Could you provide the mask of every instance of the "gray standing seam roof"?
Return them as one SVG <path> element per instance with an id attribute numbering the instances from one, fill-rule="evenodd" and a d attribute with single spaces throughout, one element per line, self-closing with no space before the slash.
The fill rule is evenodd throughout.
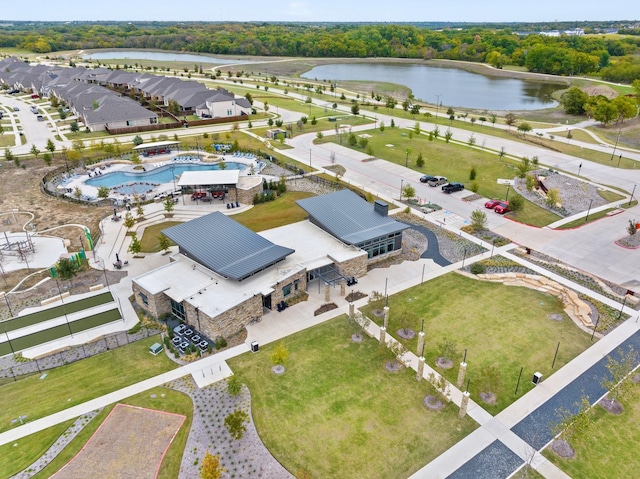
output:
<path id="1" fill-rule="evenodd" d="M 219 212 L 215 212 L 188 222 L 165 229 L 161 232 L 177 244 L 183 254 L 215 272 L 225 277 L 240 281 L 282 260 L 295 251 L 275 244 Z"/>
<path id="2" fill-rule="evenodd" d="M 345 189 L 330 194 L 307 198 L 295 202 L 308 213 L 312 219 L 316 223 L 323 229 L 347 244 L 356 244 L 390 234 L 400 232 L 408 228 L 408 226 L 400 223 L 389 217 L 381 215 L 374 210 L 374 206 L 349 190 Z"/>

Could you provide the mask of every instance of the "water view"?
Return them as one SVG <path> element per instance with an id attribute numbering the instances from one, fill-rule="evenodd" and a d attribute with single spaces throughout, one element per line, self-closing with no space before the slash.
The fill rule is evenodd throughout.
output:
<path id="1" fill-rule="evenodd" d="M 439 101 L 445 110 L 449 107 L 463 107 L 489 111 L 512 110 L 534 110 L 554 107 L 558 104 L 551 96 L 554 91 L 565 86 L 562 85 L 487 76 L 469 72 L 455 68 L 446 68 L 426 65 L 394 64 L 334 64 L 317 66 L 302 75 L 303 78 L 312 79 L 338 81 L 352 80 L 357 81 L 377 81 L 395 83 L 409 87 L 416 98 L 435 105 Z"/>
<path id="2" fill-rule="evenodd" d="M 116 50 L 114 51 L 106 51 L 90 53 L 83 55 L 84 58 L 99 60 L 113 59 L 134 60 L 147 60 L 173 62 L 175 61 L 197 63 L 227 64 L 244 63 L 244 60 L 232 59 L 224 59 L 198 54 L 170 52 L 143 51 L 127 50 Z"/>

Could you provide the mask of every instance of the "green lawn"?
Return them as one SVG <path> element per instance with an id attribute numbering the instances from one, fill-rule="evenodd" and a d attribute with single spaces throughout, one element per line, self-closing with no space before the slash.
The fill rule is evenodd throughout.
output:
<path id="1" fill-rule="evenodd" d="M 366 133 L 370 135 L 369 144 L 373 149 L 373 155 L 394 163 L 407 166 L 423 174 L 440 175 L 446 176 L 450 181 L 457 181 L 465 183 L 466 187 L 470 188 L 469 174 L 472 167 L 476 169 L 476 180 L 479 194 L 489 198 L 504 198 L 507 191 L 505 186 L 497 184 L 497 178 L 514 178 L 517 174 L 515 161 L 505 159 L 501 160 L 497 154 L 441 140 L 429 141 L 427 135 L 422 134 L 411 139 L 408 130 L 386 127 L 383 133 L 374 128 L 358 134 Z M 521 222 L 536 226 L 542 226 L 557 221 L 560 217 L 530 202 L 525 202 L 523 210 L 511 216 Z M 334 134 L 316 142 L 320 143 L 340 141 Z M 418 154 L 422 154 L 425 164 L 422 168 L 415 166 Z M 343 135 L 342 144 L 347 146 L 347 135 Z M 454 140 L 465 141 L 469 138 L 454 138 Z M 444 134 L 446 130 L 441 128 L 440 135 Z M 363 151 L 359 146 L 352 149 Z M 407 149 L 409 151 L 407 163 Z"/>
<path id="2" fill-rule="evenodd" d="M 354 126 L 366 124 L 373 124 L 373 121 L 369 118 L 364 118 L 361 116 L 356 116 L 343 114 L 334 116 L 338 121 L 329 121 L 329 117 L 324 116 L 324 117 L 318 119 L 316 125 L 312 125 L 310 121 L 303 125 L 303 129 L 299 130 L 297 124 L 293 124 L 293 136 L 315 132 L 329 130 L 333 130 L 341 125 L 349 125 Z M 265 127 L 253 129 L 252 131 L 262 137 L 265 137 L 268 130 L 276 127 Z M 287 125 L 283 125 L 282 129 Z M 282 146 L 278 145 L 279 149 Z"/>
<path id="3" fill-rule="evenodd" d="M 159 472 L 158 478 L 167 479 L 178 477 L 181 461 L 192 420 L 192 402 L 190 397 L 180 392 L 168 388 L 158 387 L 123 400 L 121 403 L 185 415 L 187 418 L 166 453 Z M 63 424 L 55 426 L 17 441 L 18 446 L 14 447 L 14 443 L 0 447 L 0 479 L 5 479 L 27 467 L 45 452 L 52 443 L 71 425 L 73 420 Z M 44 479 L 50 477 L 77 454 L 112 410 L 115 404 L 111 404 L 102 410 L 71 442 L 50 464 L 34 477 L 38 479 Z M 152 399 L 151 395 L 157 396 Z"/>
<path id="4" fill-rule="evenodd" d="M 41 380 L 39 374 L 0 387 L 0 394 L 3 399 L 3 406 L 0 411 L 0 432 L 13 428 L 11 421 L 21 415 L 27 415 L 27 421 L 32 421 L 59 411 L 79 404 L 175 368 L 175 364 L 164 355 L 153 356 L 148 351 L 149 346 L 159 340 L 159 336 L 153 336 L 143 340 L 73 363 L 47 371 L 47 377 Z"/>
<path id="5" fill-rule="evenodd" d="M 304 220 L 309 215 L 294 202 L 314 195 L 310 193 L 290 191 L 285 193 L 280 197 L 274 201 L 256 205 L 250 210 L 231 216 L 236 221 L 242 224 L 252 230 L 257 232 L 274 228 Z"/>
<path id="6" fill-rule="evenodd" d="M 530 378 L 534 372 L 541 371 L 546 378 L 591 345 L 590 335 L 579 329 L 564 313 L 557 298 L 531 289 L 478 281 L 455 273 L 450 273 L 403 292 L 389 297 L 390 318 L 388 332 L 415 353 L 417 345 L 417 336 L 411 340 L 401 340 L 396 332 L 405 326 L 420 332 L 422 319 L 426 336 L 425 359 L 433 368 L 439 353 L 439 345 L 448 340 L 457 346 L 458 353 L 450 359 L 455 363 L 453 368 L 443 372 L 449 381 L 456 382 L 459 364 L 466 348 L 471 397 L 494 415 L 534 386 L 526 379 L 521 382 L 518 395 L 514 395 L 520 367 L 524 367 L 523 378 Z M 497 403 L 493 406 L 483 403 L 478 394 L 488 389 L 497 394 Z M 486 369 L 491 366 L 498 368 L 498 379 L 490 383 Z M 381 324 L 383 319 L 372 315 L 373 306 L 369 305 L 362 310 L 371 319 Z M 561 343 L 554 370 L 551 366 L 558 341 Z M 563 321 L 550 320 L 549 314 L 562 314 Z"/>
<path id="7" fill-rule="evenodd" d="M 286 338 L 283 342 L 291 354 L 286 362 L 286 373 L 280 377 L 272 373 L 269 356 L 275 345 L 264 346 L 258 354 L 246 354 L 229 360 L 230 367 L 251 390 L 253 418 L 261 438 L 272 454 L 292 473 L 304 468 L 314 477 L 367 478 L 404 479 L 446 450 L 477 427 L 470 418 L 457 418 L 458 407 L 450 403 L 440 412 L 426 410 L 422 401 L 431 388 L 426 381 L 416 382 L 414 370 L 387 373 L 384 364 L 393 357 L 386 348 L 381 348 L 376 340 L 366 337 L 363 343 L 354 343 L 349 339 L 354 330 L 343 315 L 320 325 Z"/>
<path id="8" fill-rule="evenodd" d="M 153 253 L 161 251 L 161 249 L 158 238 L 161 233 L 161 231 L 168 228 L 183 223 L 179 221 L 164 221 L 164 222 L 151 225 L 145 228 L 142 236 L 140 240 L 141 242 L 141 252 L 146 253 Z M 170 240 L 171 246 L 176 244 Z"/>
<path id="9" fill-rule="evenodd" d="M 542 454 L 573 478 L 586 478 L 613 479 L 638 477 L 638 461 L 637 448 L 640 443 L 640 428 L 636 427 L 640 420 L 640 385 L 636 384 L 627 398 L 619 399 L 624 408 L 624 412 L 619 415 L 610 414 L 597 404 L 590 413 L 593 423 L 589 433 L 589 437 L 569 440 L 576 453 L 575 457 L 571 459 L 562 459 L 547 448 Z"/>

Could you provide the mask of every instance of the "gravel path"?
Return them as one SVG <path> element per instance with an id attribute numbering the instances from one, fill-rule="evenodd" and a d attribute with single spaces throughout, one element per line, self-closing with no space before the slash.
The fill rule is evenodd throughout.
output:
<path id="1" fill-rule="evenodd" d="M 240 396 L 234 397 L 227 393 L 226 381 L 221 381 L 201 389 L 197 388 L 191 377 L 187 376 L 168 384 L 169 387 L 187 394 L 192 398 L 194 407 L 193 420 L 181 464 L 179 479 L 192 479 L 200 476 L 199 467 L 207 450 L 213 455 L 219 454 L 221 463 L 228 471 L 223 477 L 238 478 L 293 479 L 292 475 L 273 457 L 261 441 L 251 417 L 251 400 L 248 388 L 244 385 Z M 250 418 L 246 431 L 240 440 L 233 439 L 224 424 L 225 417 L 237 409 L 241 409 L 249 413 Z"/>

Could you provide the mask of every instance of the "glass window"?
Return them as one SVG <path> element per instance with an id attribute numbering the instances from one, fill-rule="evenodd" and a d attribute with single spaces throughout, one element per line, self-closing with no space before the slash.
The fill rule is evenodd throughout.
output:
<path id="1" fill-rule="evenodd" d="M 143 304 L 148 305 L 148 296 L 141 292 L 139 292 L 139 295 L 143 303 Z"/>
<path id="2" fill-rule="evenodd" d="M 184 312 L 184 307 L 182 303 L 179 303 L 171 299 L 171 304 L 172 314 L 179 319 L 183 320 L 187 320 Z"/>
<path id="3" fill-rule="evenodd" d="M 292 283 L 291 285 L 291 283 L 283 287 L 283 296 L 286 297 L 291 294 Z"/>

